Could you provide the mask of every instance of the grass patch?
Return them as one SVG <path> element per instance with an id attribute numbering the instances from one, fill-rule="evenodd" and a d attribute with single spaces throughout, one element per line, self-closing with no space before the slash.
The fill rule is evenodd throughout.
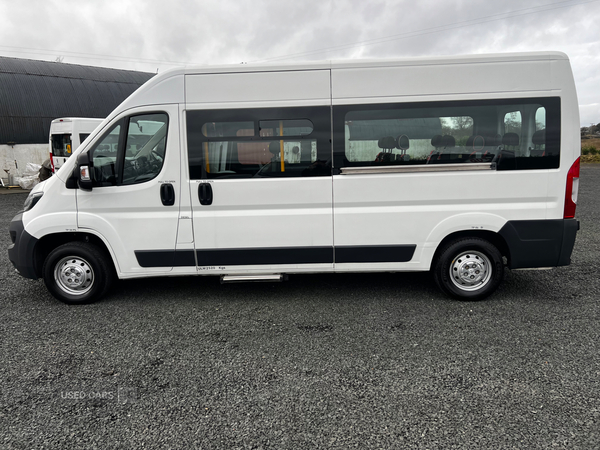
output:
<path id="1" fill-rule="evenodd" d="M 581 162 L 586 163 L 600 163 L 600 138 L 594 137 L 593 138 L 581 139 Z"/>

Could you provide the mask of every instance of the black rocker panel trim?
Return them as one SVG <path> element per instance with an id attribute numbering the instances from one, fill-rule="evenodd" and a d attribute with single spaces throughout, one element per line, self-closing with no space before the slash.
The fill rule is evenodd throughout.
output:
<path id="1" fill-rule="evenodd" d="M 336 263 L 377 263 L 400 262 L 407 262 L 411 260 L 416 249 L 416 245 L 390 245 L 386 246 L 341 246 L 335 247 L 336 254 L 335 257 Z"/>
<path id="2" fill-rule="evenodd" d="M 141 267 L 172 267 L 195 266 L 197 261 L 198 266 L 272 265 L 295 264 L 332 264 L 334 260 L 334 247 L 290 247 L 288 248 L 262 248 L 197 250 L 194 258 L 194 250 L 179 250 L 135 251 L 136 258 Z M 396 245 L 392 246 L 349 246 L 335 247 L 335 263 L 371 263 L 406 262 L 411 260 L 415 250 L 416 245 Z"/>
<path id="3" fill-rule="evenodd" d="M 333 247 L 293 247 L 291 248 L 260 248 L 238 249 L 223 249 L 197 250 L 197 254 L 198 266 L 206 266 L 255 265 L 282 264 L 302 264 L 333 263 Z"/>
<path id="4" fill-rule="evenodd" d="M 138 263 L 141 267 L 180 267 L 195 266 L 196 264 L 194 253 L 194 250 L 138 250 L 133 253 L 135 253 Z"/>

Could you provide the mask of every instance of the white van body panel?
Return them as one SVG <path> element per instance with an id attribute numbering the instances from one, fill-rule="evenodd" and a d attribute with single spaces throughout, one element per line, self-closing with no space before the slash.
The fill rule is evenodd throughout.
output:
<path id="1" fill-rule="evenodd" d="M 185 103 L 183 69 L 172 69 L 152 78 L 140 87 L 129 97 L 122 102 L 107 118 L 110 122 L 119 114 L 129 109 L 141 106 Z"/>
<path id="2" fill-rule="evenodd" d="M 186 75 L 186 102 L 188 106 L 198 104 L 208 103 L 221 104 L 232 104 L 250 102 L 278 102 L 282 101 L 293 102 L 302 101 L 308 104 L 329 105 L 331 97 L 330 90 L 330 71 L 326 70 L 312 71 L 293 71 L 245 73 L 227 73 L 192 75 Z"/>
<path id="3" fill-rule="evenodd" d="M 197 196 L 192 195 L 194 214 L 194 225 L 196 248 L 206 250 L 225 248 L 241 249 L 256 248 L 333 247 L 333 225 L 331 179 L 327 177 L 309 179 L 267 179 L 258 181 L 254 180 L 216 180 L 212 185 L 215 200 L 213 206 L 201 206 Z M 233 267 L 199 266 L 198 271 L 241 273 L 248 271 L 270 272 L 282 270 L 287 271 L 324 271 L 333 269 L 333 264 L 289 264 L 280 266 L 266 265 L 241 265 Z M 198 183 L 193 182 L 190 186 L 192 192 L 196 192 Z"/>
<path id="4" fill-rule="evenodd" d="M 549 90 L 553 88 L 549 61 L 534 61 L 527 64 L 517 63 L 494 64 L 478 62 L 415 66 L 357 68 L 332 70 L 333 103 L 337 105 L 337 100 L 345 99 L 354 101 L 360 98 L 374 99 L 380 97 L 409 97 L 411 102 L 413 96 L 465 94 L 483 94 L 487 97 L 494 92 L 519 92 Z"/>
<path id="5" fill-rule="evenodd" d="M 38 239 L 48 235 L 59 233 L 72 232 L 76 231 L 77 225 L 77 212 L 75 191 L 64 189 L 64 183 L 58 178 L 53 176 L 34 187 L 30 194 L 35 194 L 42 191 L 44 194 L 36 205 L 35 210 L 25 211 L 23 214 L 23 221 L 29 233 Z"/>
<path id="6" fill-rule="evenodd" d="M 416 252 L 410 262 L 393 264 L 396 269 L 430 270 L 432 254 L 425 253 L 425 259 L 419 256 L 425 247 L 436 247 L 443 238 L 452 233 L 464 230 L 488 230 L 496 233 L 508 220 L 545 219 L 547 211 L 547 173 L 531 173 L 532 183 L 526 187 L 528 195 L 522 196 L 524 187 L 518 183 L 521 175 L 504 172 L 508 176 L 497 179 L 495 171 L 482 171 L 368 176 L 334 176 L 334 227 L 335 246 L 361 245 L 366 246 L 397 244 L 417 244 Z M 355 264 L 336 264 L 336 270 L 354 270 L 359 266 Z"/>

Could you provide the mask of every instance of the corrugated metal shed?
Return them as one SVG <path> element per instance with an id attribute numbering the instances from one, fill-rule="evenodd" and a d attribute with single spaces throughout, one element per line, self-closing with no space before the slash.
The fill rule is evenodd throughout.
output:
<path id="1" fill-rule="evenodd" d="M 60 117 L 87 117 L 104 118 L 127 97 L 155 74 L 150 73 L 122 70 L 4 57 L 0 57 L 0 143 L 33 144 L 47 142 L 51 120 Z"/>

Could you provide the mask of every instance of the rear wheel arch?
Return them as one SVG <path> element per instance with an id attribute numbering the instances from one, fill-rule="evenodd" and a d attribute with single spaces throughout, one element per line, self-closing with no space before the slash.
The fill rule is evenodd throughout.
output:
<path id="1" fill-rule="evenodd" d="M 485 240 L 494 245 L 507 260 L 510 261 L 510 252 L 509 247 L 504 238 L 499 234 L 495 232 L 487 230 L 463 230 L 461 231 L 453 232 L 445 237 L 438 245 L 434 253 L 431 263 L 430 269 L 433 269 L 439 258 L 442 251 L 450 242 L 467 238 L 479 238 Z"/>

